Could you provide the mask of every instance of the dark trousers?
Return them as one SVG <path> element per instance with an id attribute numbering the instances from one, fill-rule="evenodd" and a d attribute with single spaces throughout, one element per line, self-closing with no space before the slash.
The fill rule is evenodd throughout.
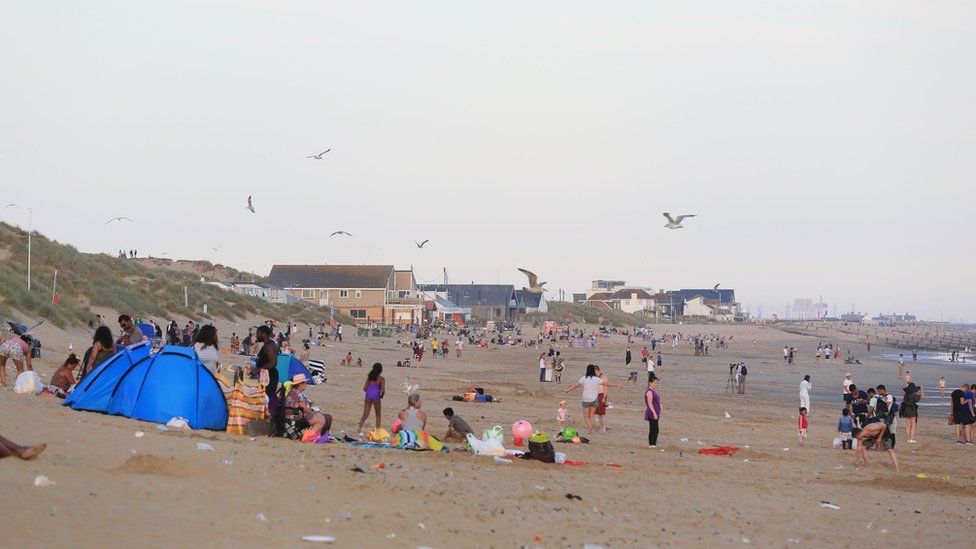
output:
<path id="1" fill-rule="evenodd" d="M 269 383 L 266 389 L 266 393 L 272 401 L 277 398 L 276 395 L 278 387 L 279 376 L 278 371 L 276 367 L 268 368 L 269 378 Z"/>
<path id="2" fill-rule="evenodd" d="M 648 419 L 649 426 L 648 441 L 649 445 L 656 446 L 659 432 L 659 419 Z"/>
<path id="3" fill-rule="evenodd" d="M 655 376 L 655 373 L 652 371 L 648 371 L 648 382 L 650 383 Z"/>
<path id="4" fill-rule="evenodd" d="M 545 375 L 546 369 L 542 368 L 540 368 L 540 377 L 539 381 L 542 382 L 546 381 L 545 380 Z"/>

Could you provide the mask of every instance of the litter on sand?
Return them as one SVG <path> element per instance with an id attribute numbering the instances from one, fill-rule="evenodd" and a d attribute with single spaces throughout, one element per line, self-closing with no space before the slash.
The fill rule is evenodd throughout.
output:
<path id="1" fill-rule="evenodd" d="M 324 543 L 333 543 L 337 540 L 334 536 L 320 535 L 308 535 L 302 537 L 302 540 L 307 542 Z"/>
<path id="2" fill-rule="evenodd" d="M 842 508 L 841 507 L 826 501 L 821 501 L 820 504 L 821 507 L 829 509 L 839 510 Z"/>
<path id="3" fill-rule="evenodd" d="M 156 428 L 157 430 L 165 432 L 167 432 L 170 430 L 164 425 L 158 425 Z"/>
<path id="4" fill-rule="evenodd" d="M 39 475 L 35 477 L 34 482 L 35 487 L 48 487 L 57 484 L 44 475 Z"/>
<path id="5" fill-rule="evenodd" d="M 197 443 L 196 448 L 200 451 L 214 451 L 214 447 L 211 445 L 207 443 Z"/>
<path id="6" fill-rule="evenodd" d="M 266 517 L 263 513 L 260 513 L 256 515 L 256 517 L 257 519 L 262 522 L 267 522 L 267 518 Z"/>
<path id="7" fill-rule="evenodd" d="M 512 463 L 512 459 L 503 458 L 499 456 L 494 456 L 494 461 L 501 463 Z"/>
<path id="8" fill-rule="evenodd" d="M 141 438 L 145 436 L 145 434 L 144 432 L 140 430 L 141 431 L 136 431 L 134 435 L 137 438 Z"/>
<path id="9" fill-rule="evenodd" d="M 570 493 L 566 493 L 566 498 L 570 500 L 574 500 L 582 501 L 583 498 L 581 496 Z"/>
<path id="10" fill-rule="evenodd" d="M 698 450 L 698 454 L 705 455 L 715 455 L 713 456 L 731 455 L 740 450 L 741 449 L 737 447 L 727 446 L 720 446 L 722 447 L 710 448 L 703 448 Z"/>

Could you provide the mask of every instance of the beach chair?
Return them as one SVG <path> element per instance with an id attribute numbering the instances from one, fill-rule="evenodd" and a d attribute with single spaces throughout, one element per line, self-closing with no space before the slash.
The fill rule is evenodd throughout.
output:
<path id="1" fill-rule="evenodd" d="M 299 416 L 295 417 L 287 417 L 287 412 L 291 411 L 295 412 L 300 410 L 293 408 L 289 408 L 284 405 L 285 401 L 284 387 L 283 386 L 278 391 L 277 400 L 271 413 L 271 427 L 269 432 L 269 436 L 274 437 L 280 437 L 295 440 L 301 440 L 303 432 L 310 427 L 310 424 Z"/>
<path id="2" fill-rule="evenodd" d="M 325 373 L 325 366 L 324 362 L 316 360 L 310 360 L 308 364 L 308 369 L 311 373 L 312 377 L 316 384 L 325 383 L 327 379 Z"/>

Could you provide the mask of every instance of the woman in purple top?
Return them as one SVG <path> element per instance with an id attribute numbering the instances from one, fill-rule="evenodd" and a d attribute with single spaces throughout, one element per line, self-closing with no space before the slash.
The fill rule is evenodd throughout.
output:
<path id="1" fill-rule="evenodd" d="M 364 404 L 364 411 L 359 426 L 360 437 L 363 435 L 362 430 L 363 426 L 369 415 L 371 408 L 375 409 L 376 423 L 377 430 L 381 427 L 381 401 L 385 393 L 385 380 L 382 375 L 382 364 L 377 362 L 373 366 L 363 387 L 365 395 Z"/>
<path id="2" fill-rule="evenodd" d="M 645 393 L 645 419 L 649 424 L 648 442 L 650 448 L 656 448 L 657 440 L 659 432 L 659 422 L 661 410 L 661 405 L 660 398 L 656 390 L 660 379 L 652 375 Z"/>

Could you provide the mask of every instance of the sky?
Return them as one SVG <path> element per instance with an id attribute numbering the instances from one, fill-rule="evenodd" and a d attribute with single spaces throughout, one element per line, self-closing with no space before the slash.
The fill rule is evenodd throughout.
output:
<path id="1" fill-rule="evenodd" d="M 29 207 L 36 230 L 84 251 L 206 259 L 266 275 L 274 263 L 388 264 L 415 269 L 420 282 L 439 280 L 445 267 L 452 282 L 526 283 L 516 266 L 536 271 L 551 291 L 582 292 L 594 278 L 613 278 L 656 289 L 700 288 L 722 283 L 752 312 L 781 313 L 793 298 L 824 298 L 833 312 L 910 312 L 934 320 L 975 319 L 976 292 L 972 291 L 976 145 L 975 3 L 968 1 L 847 0 L 699 2 L 355 2 L 263 0 L 0 1 L 0 202 L 22 205 L 0 211 L 0 220 L 26 227 Z M 696 215 L 680 230 L 664 229 L 664 212 Z M 129 216 L 136 222 L 104 224 L 113 216 Z M 304 157 L 332 148 L 321 162 Z M 355 236 L 328 238 L 340 228 Z M 244 209 L 253 194 L 256 214 Z M 413 241 L 431 239 L 421 251 Z"/>

